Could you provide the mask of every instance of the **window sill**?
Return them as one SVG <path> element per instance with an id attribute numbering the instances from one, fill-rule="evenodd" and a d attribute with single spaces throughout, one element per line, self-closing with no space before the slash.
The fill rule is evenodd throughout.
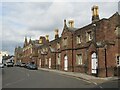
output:
<path id="1" fill-rule="evenodd" d="M 83 67 L 83 65 L 76 65 L 76 67 Z"/>

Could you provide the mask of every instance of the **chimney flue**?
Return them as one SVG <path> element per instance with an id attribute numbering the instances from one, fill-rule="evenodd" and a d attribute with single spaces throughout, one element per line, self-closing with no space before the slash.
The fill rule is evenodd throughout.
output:
<path id="1" fill-rule="evenodd" d="M 49 41 L 49 35 L 46 35 L 46 40 Z"/>
<path id="2" fill-rule="evenodd" d="M 98 7 L 99 6 L 95 5 L 91 8 L 92 12 L 92 22 L 98 21 L 99 19 Z"/>
<path id="3" fill-rule="evenodd" d="M 40 37 L 39 40 L 39 44 L 42 44 L 42 37 Z"/>
<path id="4" fill-rule="evenodd" d="M 69 20 L 68 24 L 69 22 L 69 27 L 73 28 L 74 26 L 74 20 Z"/>
<path id="5" fill-rule="evenodd" d="M 55 30 L 55 39 L 59 38 L 59 36 L 58 31 L 60 30 L 56 29 Z"/>

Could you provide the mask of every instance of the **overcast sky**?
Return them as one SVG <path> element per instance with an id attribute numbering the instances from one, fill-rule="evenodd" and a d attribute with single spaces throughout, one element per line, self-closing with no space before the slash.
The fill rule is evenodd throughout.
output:
<path id="1" fill-rule="evenodd" d="M 49 34 L 50 41 L 54 39 L 54 29 L 58 28 L 59 30 L 59 32 L 60 36 L 63 28 L 63 21 L 65 18 L 68 22 L 69 19 L 73 19 L 75 22 L 75 27 L 78 28 L 79 28 L 86 25 L 91 23 L 91 18 L 92 14 L 91 11 L 91 7 L 94 5 L 98 5 L 99 7 L 99 13 L 100 19 L 104 18 L 108 18 L 116 12 L 118 11 L 118 3 L 117 1 L 111 2 L 93 2 L 92 0 L 88 2 L 65 2 L 64 1 L 60 2 L 55 2 L 52 0 L 49 2 L 39 2 L 35 0 L 37 2 L 30 1 L 32 2 L 14 2 L 14 0 L 11 1 L 13 2 L 9 2 L 6 0 L 5 1 L 0 3 L 0 28 L 2 28 L 1 30 L 0 37 L 1 39 L 0 40 L 2 43 L 2 49 L 3 51 L 7 51 L 11 54 L 15 53 L 14 52 L 14 48 L 19 45 L 22 46 L 24 41 L 24 37 L 27 36 L 29 40 L 30 36 L 32 40 L 39 39 L 40 36 L 44 36 L 47 34 Z M 23 0 L 25 1 L 27 0 Z M 1 51 L 1 47 L 0 49 Z"/>

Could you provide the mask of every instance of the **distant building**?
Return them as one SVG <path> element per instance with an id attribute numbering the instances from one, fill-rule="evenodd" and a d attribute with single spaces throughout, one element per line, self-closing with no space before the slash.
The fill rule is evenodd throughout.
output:
<path id="1" fill-rule="evenodd" d="M 14 63 L 21 62 L 22 56 L 22 54 L 23 48 L 22 48 L 19 46 L 15 48 L 15 50 L 14 55 L 15 55 L 14 59 Z"/>
<path id="2" fill-rule="evenodd" d="M 0 54 L 3 56 L 8 56 L 10 54 L 6 51 L 0 51 Z"/>
<path id="3" fill-rule="evenodd" d="M 5 56 L 9 56 L 8 52 L 6 51 L 0 51 L 0 63 L 4 62 L 2 60 L 4 55 Z"/>

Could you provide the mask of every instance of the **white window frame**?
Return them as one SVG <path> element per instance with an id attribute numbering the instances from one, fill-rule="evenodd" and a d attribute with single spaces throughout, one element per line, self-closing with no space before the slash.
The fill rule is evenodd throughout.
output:
<path id="1" fill-rule="evenodd" d="M 83 59 L 82 54 L 77 54 L 76 57 L 76 64 L 78 65 L 82 65 L 83 63 Z"/>
<path id="2" fill-rule="evenodd" d="M 76 38 L 77 45 L 78 44 L 82 43 L 81 42 L 81 36 L 79 34 Z"/>
<path id="3" fill-rule="evenodd" d="M 120 56 L 118 54 L 116 57 L 116 62 L 117 66 L 120 66 Z"/>
<path id="4" fill-rule="evenodd" d="M 67 46 L 67 37 L 63 39 L 63 46 Z"/>
<path id="5" fill-rule="evenodd" d="M 86 32 L 86 39 L 87 41 L 91 41 L 93 39 L 92 32 L 93 31 L 90 31 Z"/>
<path id="6" fill-rule="evenodd" d="M 57 49 L 60 49 L 60 43 L 58 41 L 57 45 Z"/>
<path id="7" fill-rule="evenodd" d="M 90 30 L 88 33 L 88 40 L 91 41 L 92 39 L 92 32 Z"/>
<path id="8" fill-rule="evenodd" d="M 60 53 L 59 53 L 57 57 L 57 64 L 60 65 L 61 58 Z"/>
<path id="9" fill-rule="evenodd" d="M 30 48 L 31 54 L 32 52 L 32 48 Z"/>

